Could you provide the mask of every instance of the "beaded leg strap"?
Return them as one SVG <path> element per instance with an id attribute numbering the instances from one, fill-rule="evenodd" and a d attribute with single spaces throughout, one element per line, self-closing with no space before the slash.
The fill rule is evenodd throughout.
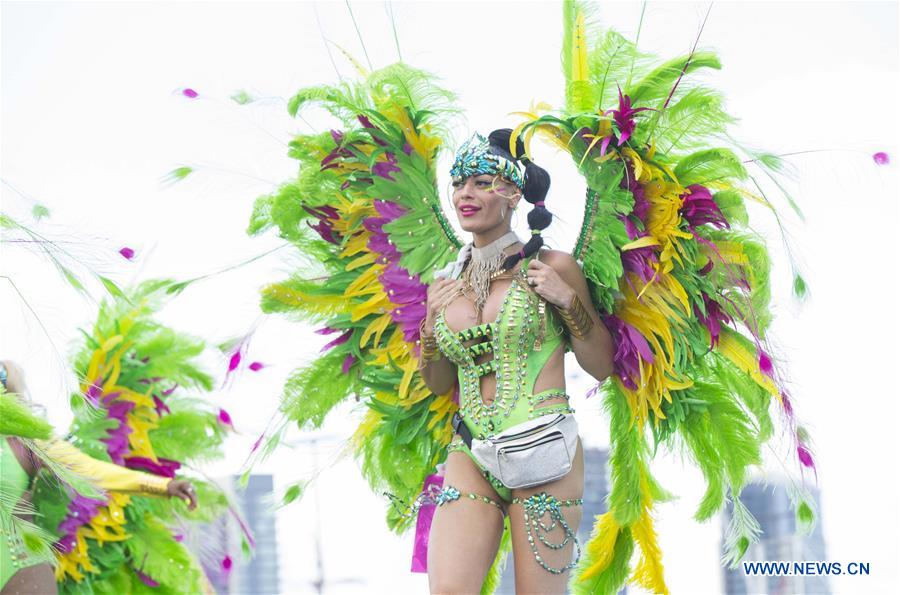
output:
<path id="1" fill-rule="evenodd" d="M 579 562 L 581 555 L 581 547 L 574 530 L 569 526 L 561 512 L 561 507 L 580 506 L 584 503 L 582 499 L 574 499 L 560 500 L 545 492 L 541 492 L 524 499 L 516 497 L 512 499 L 512 504 L 522 504 L 524 511 L 524 520 L 529 544 L 537 562 L 546 570 L 551 573 L 557 575 L 575 567 Z M 565 547 L 571 540 L 574 544 L 575 556 L 572 562 L 560 568 L 551 567 L 544 561 L 537 548 L 538 541 L 551 550 L 559 550 Z M 564 539 L 559 543 L 551 543 L 545 535 L 554 530 L 558 525 L 564 533 Z"/>
<path id="2" fill-rule="evenodd" d="M 505 516 L 505 511 L 499 503 L 488 497 L 479 494 L 471 493 L 467 493 L 463 494 L 460 490 L 453 486 L 447 485 L 442 488 L 432 484 L 429 488 L 418 496 L 411 506 L 407 507 L 409 512 L 400 512 L 405 516 L 415 516 L 423 505 L 431 505 L 440 506 L 457 500 L 464 496 L 472 500 L 480 501 L 495 507 Z M 394 501 L 395 506 L 399 503 L 399 499 L 391 494 L 387 493 L 385 494 Z"/>

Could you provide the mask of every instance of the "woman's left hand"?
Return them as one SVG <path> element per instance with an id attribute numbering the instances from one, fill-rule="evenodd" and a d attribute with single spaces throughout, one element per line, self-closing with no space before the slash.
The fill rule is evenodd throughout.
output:
<path id="1" fill-rule="evenodd" d="M 568 307 L 576 293 L 574 289 L 560 277 L 553 267 L 534 258 L 529 264 L 526 272 L 528 283 L 535 291 L 539 295 L 550 303 L 562 308 Z"/>
<path id="2" fill-rule="evenodd" d="M 189 510 L 194 510 L 197 505 L 197 498 L 195 488 L 188 480 L 172 479 L 167 485 L 167 494 L 171 497 L 175 497 L 183 499 L 186 503 Z"/>

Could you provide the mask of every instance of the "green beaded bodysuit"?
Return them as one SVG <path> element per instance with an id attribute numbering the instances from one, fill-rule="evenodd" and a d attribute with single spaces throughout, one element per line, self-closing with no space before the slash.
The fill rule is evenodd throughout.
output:
<path id="1" fill-rule="evenodd" d="M 528 264 L 526 260 L 513 278 L 497 314 L 496 321 L 456 332 L 449 328 L 442 310 L 435 320 L 434 332 L 440 351 L 456 366 L 460 395 L 460 415 L 475 438 L 483 439 L 530 419 L 554 412 L 568 413 L 573 411 L 566 402 L 539 408 L 541 401 L 559 397 L 568 398 L 563 389 L 552 389 L 534 394 L 535 382 L 552 355 L 567 338 L 563 328 L 552 310 L 527 284 L 525 274 Z M 485 404 L 481 396 L 480 377 L 492 373 L 496 374 L 495 398 L 489 406 Z M 511 491 L 482 469 L 503 500 L 511 501 Z M 463 450 L 478 464 L 465 444 L 457 437 L 450 446 L 450 450 Z M 482 363 L 475 363 L 478 356 L 491 352 L 494 358 Z"/>

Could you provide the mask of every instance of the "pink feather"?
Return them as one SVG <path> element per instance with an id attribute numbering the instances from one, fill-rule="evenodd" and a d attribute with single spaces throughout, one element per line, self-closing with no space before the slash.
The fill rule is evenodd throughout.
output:
<path id="1" fill-rule="evenodd" d="M 815 465 L 811 454 L 809 450 L 802 444 L 798 444 L 797 448 L 797 452 L 798 458 L 803 466 L 815 470 Z"/>
<path id="2" fill-rule="evenodd" d="M 759 353 L 759 366 L 762 373 L 769 377 L 773 377 L 773 367 L 772 362 L 768 355 L 764 351 L 760 350 Z"/>

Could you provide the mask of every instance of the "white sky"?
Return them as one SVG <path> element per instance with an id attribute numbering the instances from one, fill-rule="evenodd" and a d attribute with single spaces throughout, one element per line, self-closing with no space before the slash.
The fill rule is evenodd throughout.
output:
<path id="1" fill-rule="evenodd" d="M 309 129 L 285 114 L 284 100 L 301 87 L 336 80 L 316 23 L 316 6 L 325 36 L 365 62 L 345 3 L 2 3 L 2 179 L 53 211 L 46 233 L 72 241 L 71 249 L 122 283 L 160 275 L 184 279 L 229 266 L 280 244 L 270 236 L 250 240 L 244 233 L 253 199 L 296 172 L 284 149 L 292 133 Z M 789 299 L 790 273 L 770 217 L 754 211 L 754 227 L 768 235 L 773 251 L 774 336 L 788 367 L 795 406 L 814 436 L 829 560 L 870 562 L 871 576 L 834 578 L 834 592 L 894 593 L 898 591 L 897 370 L 897 313 L 898 3 L 724 3 L 714 5 L 700 45 L 718 50 L 725 69 L 710 79 L 727 94 L 729 110 L 742 119 L 733 134 L 747 143 L 777 152 L 838 149 L 793 157 L 797 178 L 791 186 L 807 217 L 804 225 L 783 209 L 813 295 L 801 308 Z M 439 73 L 467 113 L 458 136 L 516 123 L 508 114 L 541 99 L 559 105 L 562 88 L 558 65 L 562 13 L 557 3 L 397 3 L 393 5 L 403 57 L 410 64 Z M 411 537 L 394 538 L 383 527 L 383 501 L 369 493 L 350 460 L 326 470 L 319 480 L 326 575 L 332 593 L 426 592 L 425 576 L 408 574 Z M 21 361 L 29 372 L 33 397 L 48 406 L 52 420 L 63 428 L 69 419 L 62 368 L 53 344 L 65 355 L 77 339 L 76 328 L 90 323 L 94 307 L 73 294 L 46 263 L 19 249 L 4 248 L 3 267 L 39 313 L 53 340 L 52 345 L 5 281 L 0 287 L 1 356 Z M 210 398 L 230 411 L 240 433 L 229 441 L 227 460 L 211 469 L 214 475 L 235 472 L 274 409 L 285 376 L 327 341 L 303 327 L 274 317 L 262 320 L 250 345 L 250 357 L 271 366 L 259 374 L 248 373 Z M 689 519 L 704 489 L 698 473 L 662 456 L 654 469 L 664 486 L 682 497 L 657 511 L 668 581 L 673 593 L 718 593 L 719 521 L 700 526 Z M 165 322 L 215 343 L 244 334 L 259 321 L 258 287 L 290 270 L 285 253 L 191 287 L 162 313 Z M 316 573 L 312 545 L 314 505 L 312 495 L 279 513 L 281 580 L 285 593 L 305 593 Z M 708 5 L 704 3 L 649 3 L 641 36 L 642 48 L 670 56 L 688 51 Z M 584 190 L 567 158 L 536 146 L 537 157 L 555 176 L 548 204 L 560 217 L 547 235 L 555 247 L 571 249 Z M 383 2 L 351 4 L 374 66 L 387 65 L 398 55 Z M 262 467 L 282 486 L 311 472 L 309 447 L 282 451 Z M 606 420 L 581 396 L 589 383 L 573 375 L 570 382 L 587 444 L 606 445 Z M 638 3 L 602 3 L 601 21 L 633 38 L 641 10 Z M 343 408 L 321 432 L 330 445 L 319 460 L 332 462 L 352 427 L 352 408 Z M 198 166 L 196 176 L 167 190 L 159 178 L 182 162 Z M 22 216 L 30 204 L 5 185 L 0 192 L 3 210 Z M 227 97 L 239 88 L 269 99 L 243 108 L 232 104 Z M 896 163 L 879 169 L 868 156 L 883 149 Z M 129 264 L 114 254 L 123 244 L 137 249 L 138 259 Z M 202 95 L 190 102 L 175 92 L 188 85 Z M 334 59 L 344 77 L 354 72 L 335 49 Z M 307 119 L 321 129 L 329 123 L 313 112 Z M 221 378 L 225 361 L 209 359 Z"/>

